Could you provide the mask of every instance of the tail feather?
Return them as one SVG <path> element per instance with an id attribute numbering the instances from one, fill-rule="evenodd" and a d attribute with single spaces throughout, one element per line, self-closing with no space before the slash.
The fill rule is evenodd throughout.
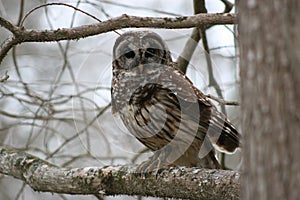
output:
<path id="1" fill-rule="evenodd" d="M 237 130 L 227 118 L 224 114 L 221 113 L 216 110 L 213 110 L 209 126 L 208 135 L 211 141 L 218 150 L 223 151 L 227 153 L 233 153 L 239 146 L 240 148 L 240 135 L 238 131 Z"/>

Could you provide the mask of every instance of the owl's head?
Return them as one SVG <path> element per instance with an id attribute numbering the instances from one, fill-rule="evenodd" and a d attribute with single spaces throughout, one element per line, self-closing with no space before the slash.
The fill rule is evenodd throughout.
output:
<path id="1" fill-rule="evenodd" d="M 171 58 L 170 53 L 166 44 L 161 37 L 157 34 L 153 32 L 149 31 L 136 31 L 132 32 L 128 32 L 123 34 L 117 39 L 113 48 L 113 68 L 116 70 L 130 70 L 142 65 L 153 64 L 158 64 L 165 65 L 171 62 Z"/>

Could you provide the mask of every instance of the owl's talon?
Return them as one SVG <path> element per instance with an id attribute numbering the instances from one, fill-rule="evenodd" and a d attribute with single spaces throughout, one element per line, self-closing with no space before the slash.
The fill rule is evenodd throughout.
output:
<path id="1" fill-rule="evenodd" d="M 170 163 L 164 162 L 165 159 L 160 157 L 165 156 L 160 152 L 156 152 L 154 155 L 147 160 L 143 162 L 138 166 L 136 170 L 137 174 L 144 175 L 145 177 L 150 174 L 152 174 L 154 173 L 156 177 L 157 178 L 160 172 L 165 169 L 172 165 Z"/>

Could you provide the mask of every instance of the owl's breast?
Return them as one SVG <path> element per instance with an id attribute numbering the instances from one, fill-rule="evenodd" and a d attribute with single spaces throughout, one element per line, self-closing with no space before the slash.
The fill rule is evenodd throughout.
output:
<path id="1" fill-rule="evenodd" d="M 147 93 L 147 89 L 146 85 L 156 84 L 160 82 L 159 80 L 159 76 L 161 73 L 159 68 L 151 67 L 146 68 L 146 70 L 142 74 L 138 72 L 138 70 L 133 69 L 129 71 L 125 71 L 117 74 L 119 75 L 113 77 L 112 86 L 112 93 L 113 109 L 117 112 L 124 107 L 129 104 L 130 99 L 131 99 L 138 94 L 139 98 L 142 97 L 142 99 L 146 99 L 150 96 Z M 143 95 L 147 95 L 144 98 Z"/>

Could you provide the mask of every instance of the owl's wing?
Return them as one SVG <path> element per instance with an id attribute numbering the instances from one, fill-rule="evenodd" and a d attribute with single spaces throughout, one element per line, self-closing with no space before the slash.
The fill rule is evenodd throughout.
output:
<path id="1" fill-rule="evenodd" d="M 224 151 L 228 153 L 233 153 L 240 145 L 240 135 L 236 129 L 224 114 L 220 113 L 207 97 L 198 89 L 194 86 L 192 82 L 179 70 L 175 68 L 165 68 L 166 70 L 161 74 L 160 79 L 165 85 L 164 86 L 171 90 L 175 94 L 177 98 L 180 103 L 181 108 L 190 116 L 193 121 L 198 121 L 200 126 L 208 127 L 207 134 L 210 140 L 220 151 Z M 195 103 L 197 103 L 197 107 L 195 107 Z M 200 119 L 198 118 L 200 113 Z"/>
<path id="2" fill-rule="evenodd" d="M 116 80 L 114 79 L 112 79 L 112 83 L 111 86 L 112 84 L 111 91 L 111 101 L 112 109 L 111 110 L 113 115 L 115 115 L 117 113 L 116 109 L 115 100 L 113 95 L 114 91 L 113 91 L 116 86 Z"/>
<path id="3" fill-rule="evenodd" d="M 161 73 L 160 78 L 159 78 L 166 88 L 170 89 L 176 96 L 183 100 L 187 102 L 195 103 L 196 102 L 201 101 L 203 105 L 205 105 L 209 107 L 213 105 L 212 104 L 202 92 L 196 88 L 186 75 L 185 75 L 178 69 L 174 67 L 165 67 L 163 73 Z"/>
<path id="4" fill-rule="evenodd" d="M 220 113 L 214 106 L 212 113 L 212 116 L 210 121 L 210 125 L 208 131 L 208 135 L 213 144 L 215 144 L 219 151 L 222 151 L 228 153 L 234 153 L 237 148 L 241 146 L 240 141 L 241 136 L 237 130 L 224 114 Z"/>

